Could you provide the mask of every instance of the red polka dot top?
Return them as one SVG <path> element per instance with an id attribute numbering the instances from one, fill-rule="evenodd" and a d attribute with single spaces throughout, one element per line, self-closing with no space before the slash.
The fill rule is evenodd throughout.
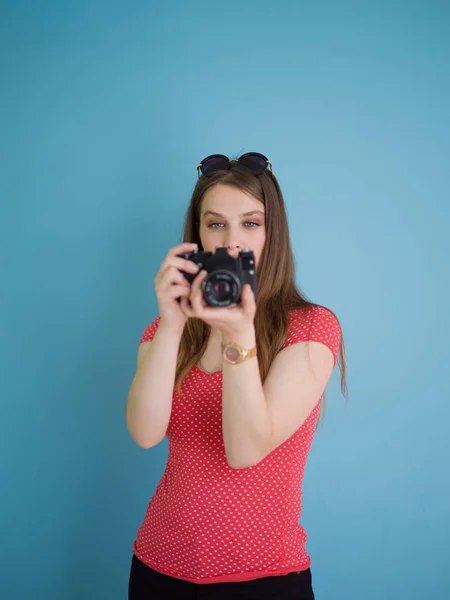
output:
<path id="1" fill-rule="evenodd" d="M 168 439 L 168 459 L 164 473 L 149 504 L 132 548 L 138 558 L 153 569 L 169 576 L 196 583 L 240 582 L 270 576 L 278 576 L 307 569 L 311 563 L 305 548 L 306 532 L 299 522 L 302 505 L 302 480 L 320 409 L 320 398 L 303 425 L 287 440 L 256 465 L 242 469 L 233 469 L 227 463 L 222 434 L 222 371 L 208 374 L 195 366 L 187 375 L 182 386 L 183 398 L 174 390 L 171 416 L 166 434 Z M 291 311 L 288 335 L 284 346 L 310 340 L 328 345 L 336 359 L 340 341 L 340 328 L 336 317 L 326 308 L 315 306 Z M 144 331 L 140 342 L 152 340 L 160 321 L 158 316 Z"/>

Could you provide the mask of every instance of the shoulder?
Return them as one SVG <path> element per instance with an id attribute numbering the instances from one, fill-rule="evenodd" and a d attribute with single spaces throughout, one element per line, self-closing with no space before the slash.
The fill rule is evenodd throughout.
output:
<path id="1" fill-rule="evenodd" d="M 318 305 L 314 305 L 303 308 L 294 309 L 289 312 L 289 318 L 288 333 L 283 348 L 295 343 L 313 341 L 321 343 L 329 347 L 333 354 L 335 364 L 341 341 L 341 327 L 338 319 L 334 313 L 325 307 Z"/>
<path id="2" fill-rule="evenodd" d="M 141 336 L 140 343 L 145 342 L 151 342 L 157 330 L 159 325 L 160 318 L 158 315 L 145 329 Z"/>

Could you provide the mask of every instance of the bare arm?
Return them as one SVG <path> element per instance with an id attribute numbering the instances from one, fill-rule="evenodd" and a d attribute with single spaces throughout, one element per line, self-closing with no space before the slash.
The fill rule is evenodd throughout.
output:
<path id="1" fill-rule="evenodd" d="M 128 394 L 126 408 L 126 419 L 129 432 L 134 441 L 143 448 L 150 448 L 156 445 L 164 438 L 170 420 L 178 349 L 186 319 L 176 299 L 190 294 L 190 287 L 180 270 L 193 274 L 198 274 L 198 267 L 192 262 L 176 256 L 182 252 L 192 251 L 197 244 L 184 243 L 170 249 L 155 278 L 155 289 L 158 301 L 160 319 L 159 326 L 151 342 L 141 342 L 138 353 L 138 366 Z"/>
<path id="2" fill-rule="evenodd" d="M 223 360 L 222 418 L 224 446 L 228 464 L 233 468 L 242 468 L 259 463 L 272 442 L 272 425 L 260 376 L 258 362 L 256 357 L 237 365 L 231 365 Z M 232 339 L 247 349 L 255 346 L 255 333 L 253 327 L 248 333 L 244 332 L 238 339 Z"/>
<path id="3" fill-rule="evenodd" d="M 245 468 L 257 464 L 269 454 L 293 435 L 306 419 L 322 395 L 333 369 L 333 354 L 329 348 L 319 342 L 304 342 L 295 344 L 279 352 L 272 365 L 264 386 L 261 382 L 257 359 L 253 358 L 238 365 L 223 364 L 223 434 L 227 460 L 232 468 Z M 255 339 L 254 332 L 242 333 L 238 342 L 245 347 L 252 347 Z"/>
<path id="4" fill-rule="evenodd" d="M 172 409 L 172 398 L 180 337 L 178 333 L 164 330 L 159 327 L 152 342 L 144 342 L 140 345 L 138 355 L 138 366 L 128 394 L 126 413 L 128 431 L 135 442 L 143 448 L 151 448 L 157 444 L 164 438 L 169 422 Z"/>
<path id="5" fill-rule="evenodd" d="M 127 427 L 132 438 L 138 445 L 144 448 L 150 448 L 156 445 L 164 438 L 170 419 L 178 348 L 180 340 L 180 333 L 169 330 L 165 330 L 160 326 L 156 332 L 152 342 L 144 342 L 140 345 L 138 355 L 138 366 L 128 394 L 126 409 Z"/>
<path id="6" fill-rule="evenodd" d="M 228 464 L 235 469 L 247 468 L 258 463 L 291 437 L 304 422 L 322 396 L 334 366 L 334 356 L 329 344 L 329 339 L 337 332 L 327 331 L 328 323 L 318 323 L 317 328 L 323 338 L 328 340 L 328 344 L 321 341 L 299 341 L 281 350 L 271 364 L 268 375 L 263 385 L 256 356 L 234 366 L 223 360 L 222 395 L 222 424 L 225 453 Z M 243 286 L 240 303 L 230 307 L 208 307 L 203 300 L 201 287 L 206 275 L 204 270 L 193 280 L 189 307 L 185 296 L 180 301 L 185 315 L 201 319 L 222 332 L 222 342 L 234 341 L 242 347 L 249 349 L 255 345 L 256 336 L 254 324 L 256 309 L 256 300 L 249 284 Z"/>

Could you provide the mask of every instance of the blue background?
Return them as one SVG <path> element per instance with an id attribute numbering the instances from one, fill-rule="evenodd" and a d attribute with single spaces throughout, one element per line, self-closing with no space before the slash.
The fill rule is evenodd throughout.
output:
<path id="1" fill-rule="evenodd" d="M 316 598 L 323 600 L 448 598 L 450 593 L 449 546 L 450 503 L 448 338 L 449 330 L 450 3 L 443 1 L 259 2 L 86 2 L 2 2 L 0 19 L 1 125 L 1 237 L 0 598 L 5 599 L 125 599 L 134 536 L 165 466 L 167 443 L 145 452 L 133 443 L 126 430 L 124 402 L 134 373 L 139 335 L 158 312 L 152 282 L 166 251 L 180 240 L 184 212 L 196 179 L 196 163 L 211 152 L 235 155 L 254 149 L 270 157 L 286 198 L 300 286 L 310 299 L 332 308 L 341 320 L 348 353 L 349 404 L 340 395 L 337 369 L 328 389 L 328 411 L 314 442 L 305 475 L 303 523 L 307 530 Z"/>

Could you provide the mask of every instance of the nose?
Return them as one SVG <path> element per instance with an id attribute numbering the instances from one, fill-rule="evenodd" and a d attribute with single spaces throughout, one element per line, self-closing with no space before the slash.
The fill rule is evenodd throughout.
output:
<path id="1" fill-rule="evenodd" d="M 244 247 L 243 244 L 242 233 L 240 230 L 239 226 L 235 226 L 231 223 L 227 228 L 223 228 L 222 246 L 225 246 L 228 250 L 229 254 L 235 257 L 237 257 L 240 251 Z"/>
<path id="2" fill-rule="evenodd" d="M 230 243 L 226 246 L 228 250 L 228 251 L 231 256 L 236 257 L 238 256 L 241 249 L 240 245 L 234 243 Z"/>

